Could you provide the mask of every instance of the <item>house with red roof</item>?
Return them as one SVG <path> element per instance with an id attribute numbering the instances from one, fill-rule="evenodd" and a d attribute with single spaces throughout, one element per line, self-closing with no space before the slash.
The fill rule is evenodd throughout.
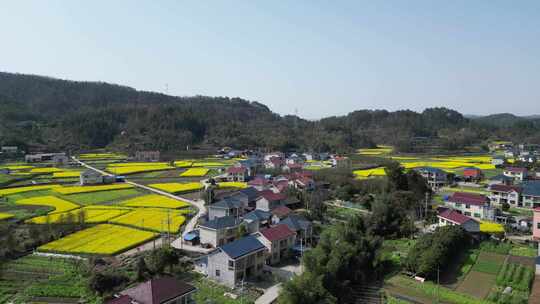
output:
<path id="1" fill-rule="evenodd" d="M 528 174 L 528 172 L 527 168 L 515 167 L 508 167 L 504 169 L 503 173 L 505 176 L 513 178 L 514 180 L 523 181 L 527 178 Z"/>
<path id="2" fill-rule="evenodd" d="M 190 304 L 195 303 L 191 296 L 198 290 L 193 286 L 191 285 L 171 277 L 162 277 L 150 280 L 123 291 L 113 299 L 106 301 L 105 304 L 131 304 L 135 303 L 140 304 Z"/>
<path id="3" fill-rule="evenodd" d="M 282 157 L 272 156 L 274 157 L 271 157 L 267 160 L 265 160 L 264 165 L 266 169 L 280 169 L 285 165 L 285 161 Z"/>
<path id="4" fill-rule="evenodd" d="M 315 187 L 315 183 L 313 179 L 309 177 L 305 176 L 301 176 L 290 181 L 291 186 L 299 190 L 313 190 Z"/>
<path id="5" fill-rule="evenodd" d="M 490 193 L 489 197 L 492 203 L 497 205 L 501 205 L 507 203 L 513 206 L 522 206 L 521 198 L 522 188 L 518 186 L 509 185 L 503 184 L 492 184 L 489 188 Z"/>
<path id="6" fill-rule="evenodd" d="M 275 224 L 279 223 L 281 220 L 289 216 L 292 212 L 292 210 L 286 206 L 278 206 L 271 211 L 272 217 L 272 223 Z"/>
<path id="7" fill-rule="evenodd" d="M 291 251 L 295 244 L 296 233 L 292 230 L 285 224 L 281 224 L 276 226 L 262 230 L 253 235 L 268 249 L 269 254 L 266 262 L 269 266 L 280 262 L 282 259 L 290 256 Z"/>
<path id="8" fill-rule="evenodd" d="M 484 177 L 484 175 L 481 169 L 473 167 L 469 167 L 471 168 L 465 168 L 463 172 L 463 177 L 465 181 L 470 182 L 477 182 L 481 181 Z"/>
<path id="9" fill-rule="evenodd" d="M 284 194 L 280 193 L 274 193 L 273 191 L 269 190 L 263 190 L 265 191 L 261 191 L 259 197 L 256 201 L 256 209 L 258 209 L 266 211 L 270 211 L 279 206 L 285 205 L 285 201 L 287 197 Z"/>
<path id="10" fill-rule="evenodd" d="M 480 231 L 480 226 L 479 222 L 474 219 L 463 214 L 455 210 L 451 209 L 447 209 L 440 212 L 437 217 L 439 221 L 438 224 L 439 227 L 450 225 L 455 227 L 455 225 L 460 226 L 468 232 L 474 233 Z"/>
<path id="11" fill-rule="evenodd" d="M 250 186 L 255 188 L 260 191 L 265 189 L 270 183 L 270 181 L 266 178 L 263 176 L 256 176 L 256 177 L 249 181 L 248 184 Z"/>
<path id="12" fill-rule="evenodd" d="M 460 192 L 454 192 L 451 196 L 447 198 L 446 205 L 454 209 L 467 216 L 469 216 L 479 220 L 493 220 L 495 215 L 494 209 L 491 205 L 489 200 L 486 196 L 474 193 Z"/>
<path id="13" fill-rule="evenodd" d="M 226 173 L 226 177 L 227 181 L 234 182 L 243 182 L 247 181 L 248 178 L 250 174 L 249 175 L 249 171 L 246 167 L 240 166 L 235 166 L 227 168 Z"/>

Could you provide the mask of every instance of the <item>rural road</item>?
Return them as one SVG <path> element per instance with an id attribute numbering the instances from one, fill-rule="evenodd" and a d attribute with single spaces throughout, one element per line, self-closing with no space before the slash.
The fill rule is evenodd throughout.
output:
<path id="1" fill-rule="evenodd" d="M 206 214 L 207 210 L 203 200 L 197 200 L 197 201 L 185 198 L 160 190 L 143 185 L 138 183 L 132 182 L 126 179 L 125 182 L 126 183 L 145 190 L 177 200 L 184 201 L 191 204 L 198 210 L 197 214 L 190 219 L 188 223 L 184 226 L 184 230 L 181 237 L 172 242 L 172 246 L 175 248 L 181 248 L 185 250 L 201 252 L 201 248 L 189 246 L 183 244 L 183 236 L 189 232 L 195 229 L 198 222 L 199 218 Z M 112 176 L 113 174 L 104 171 L 96 168 L 81 161 L 75 157 L 71 157 L 74 161 L 87 168 L 95 171 L 103 175 Z"/>
<path id="2" fill-rule="evenodd" d="M 278 297 L 281 289 L 281 283 L 279 283 L 267 289 L 263 295 L 256 299 L 255 304 L 270 304 L 274 302 Z"/>

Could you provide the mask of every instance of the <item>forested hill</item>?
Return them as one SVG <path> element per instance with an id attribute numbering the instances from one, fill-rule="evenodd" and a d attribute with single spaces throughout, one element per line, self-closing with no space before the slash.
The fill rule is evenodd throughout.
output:
<path id="1" fill-rule="evenodd" d="M 465 118 L 458 112 L 443 108 L 428 109 L 423 112 L 370 110 L 356 111 L 344 116 L 327 118 L 314 122 L 291 116 L 280 116 L 261 103 L 249 101 L 239 98 L 195 96 L 191 97 L 177 97 L 151 92 L 139 91 L 128 87 L 104 83 L 67 81 L 47 77 L 6 73 L 0 73 L 0 145 L 28 145 L 32 149 L 50 150 L 67 149 L 74 150 L 107 147 L 130 151 L 137 149 L 181 150 L 193 145 L 230 146 L 241 148 L 252 147 L 283 150 L 308 149 L 319 151 L 343 151 L 379 143 L 395 144 L 403 150 L 410 149 L 411 140 L 416 137 L 428 138 L 438 142 L 450 149 L 455 149 L 493 137 L 520 137 L 533 140 L 539 129 L 538 124 L 523 125 L 496 126 Z"/>

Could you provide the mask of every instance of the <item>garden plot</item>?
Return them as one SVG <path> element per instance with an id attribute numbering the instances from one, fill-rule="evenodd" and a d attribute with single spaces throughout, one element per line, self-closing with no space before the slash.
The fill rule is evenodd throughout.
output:
<path id="1" fill-rule="evenodd" d="M 74 254 L 86 254 L 113 255 L 125 251 L 159 236 L 155 233 L 136 229 L 123 226 L 107 224 L 102 224 L 71 234 L 65 237 L 39 247 L 37 251 Z"/>
<path id="2" fill-rule="evenodd" d="M 121 203 L 121 205 L 129 207 L 144 207 L 165 208 L 176 209 L 190 206 L 190 204 L 186 202 L 170 198 L 162 195 L 150 194 L 151 195 L 146 195 L 127 200 Z"/>
<path id="3" fill-rule="evenodd" d="M 495 284 L 497 275 L 503 264 L 506 256 L 500 254 L 482 251 L 477 258 L 476 262 L 463 281 L 459 285 L 456 290 L 456 291 L 467 294 L 482 299 L 487 297 L 491 289 Z"/>

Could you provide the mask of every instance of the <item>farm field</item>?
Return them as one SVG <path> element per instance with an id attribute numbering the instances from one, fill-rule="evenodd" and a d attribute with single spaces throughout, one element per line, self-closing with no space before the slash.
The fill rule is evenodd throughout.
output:
<path id="1" fill-rule="evenodd" d="M 41 168 L 34 168 L 30 170 L 30 173 L 48 173 L 61 172 L 62 170 L 58 168 L 52 167 L 43 167 Z"/>
<path id="2" fill-rule="evenodd" d="M 238 188 L 240 189 L 247 188 L 247 183 L 245 182 L 222 182 L 218 183 L 218 188 Z"/>
<path id="3" fill-rule="evenodd" d="M 54 188 L 54 191 L 58 193 L 63 195 L 67 195 L 81 193 L 85 193 L 103 191 L 107 191 L 123 189 L 133 188 L 133 186 L 129 184 L 122 183 L 122 184 L 103 185 L 93 186 L 80 186 L 62 187 Z"/>
<path id="4" fill-rule="evenodd" d="M 36 191 L 47 190 L 62 187 L 59 185 L 38 185 L 36 186 L 17 187 L 11 188 L 0 189 L 0 197 L 15 194 L 26 192 Z"/>
<path id="5" fill-rule="evenodd" d="M 67 196 L 69 200 L 81 205 L 86 205 L 105 204 L 117 202 L 126 199 L 138 196 L 144 193 L 134 188 L 125 189 L 110 191 L 102 191 L 87 193 L 83 193 L 71 194 Z"/>
<path id="6" fill-rule="evenodd" d="M 37 217 L 27 220 L 26 223 L 41 224 L 48 224 L 46 223 L 56 224 L 68 222 L 75 223 L 81 222 L 88 223 L 104 223 L 114 218 L 125 214 L 131 211 L 131 209 L 118 207 L 98 206 L 90 206 L 66 212 Z"/>
<path id="7" fill-rule="evenodd" d="M 35 197 L 24 199 L 18 200 L 16 203 L 20 205 L 31 205 L 48 206 L 56 209 L 48 214 L 60 213 L 68 211 L 79 208 L 79 205 L 73 203 L 59 198 L 54 196 L 38 196 L 40 197 Z"/>
<path id="8" fill-rule="evenodd" d="M 36 303 L 33 298 L 46 297 L 55 299 L 59 302 L 64 301 L 69 301 L 75 303 L 81 299 L 88 300 L 93 300 L 95 296 L 87 289 L 87 279 L 79 275 L 77 262 L 73 260 L 56 258 L 54 259 L 34 255 L 30 255 L 9 262 L 0 266 L 0 303 L 8 303 L 12 301 L 16 303 Z"/>
<path id="9" fill-rule="evenodd" d="M 206 168 L 190 168 L 180 174 L 181 177 L 201 177 L 206 175 L 210 170 Z"/>
<path id="10" fill-rule="evenodd" d="M 111 220 L 110 223 L 121 224 L 152 231 L 161 232 L 178 233 L 181 226 L 186 220 L 185 215 L 191 211 L 187 210 L 172 210 L 141 208 Z"/>
<path id="11" fill-rule="evenodd" d="M 157 237 L 156 233 L 136 229 L 123 226 L 108 224 L 102 224 L 74 233 L 60 239 L 39 247 L 37 251 L 77 254 L 88 254 L 111 255 L 121 252 L 134 247 L 151 239 Z"/>
<path id="12" fill-rule="evenodd" d="M 127 158 L 127 156 L 122 154 L 108 153 L 88 153 L 84 154 L 79 154 L 79 159 L 84 160 L 121 160 Z"/>
<path id="13" fill-rule="evenodd" d="M 505 261 L 506 255 L 485 251 L 481 251 L 478 256 L 475 263 L 471 268 L 464 279 L 457 288 L 456 291 L 470 295 L 480 299 L 484 299 L 489 295 L 490 291 L 495 284 L 497 275 Z"/>
<path id="14" fill-rule="evenodd" d="M 203 187 L 202 183 L 196 182 L 191 182 L 189 183 L 160 183 L 150 184 L 147 186 L 157 189 L 172 193 L 193 192 L 201 190 Z"/>
<path id="15" fill-rule="evenodd" d="M 63 171 L 59 172 L 55 172 L 52 174 L 52 178 L 68 178 L 79 177 L 81 173 L 81 171 Z"/>
<path id="16" fill-rule="evenodd" d="M 144 172 L 148 172 L 168 170 L 175 169 L 175 168 L 165 163 L 161 164 L 152 163 L 144 165 L 141 164 L 131 165 L 131 163 L 124 163 L 120 164 L 111 164 L 107 166 L 106 171 L 118 175 L 125 175 Z"/>
<path id="17" fill-rule="evenodd" d="M 0 212 L 0 220 L 4 220 L 9 219 L 14 217 L 14 215 L 13 214 Z"/>
<path id="18" fill-rule="evenodd" d="M 164 196 L 153 194 L 141 196 L 134 198 L 121 202 L 121 205 L 129 207 L 145 207 L 166 208 L 175 209 L 182 208 L 190 206 L 189 203 L 177 200 Z"/>

